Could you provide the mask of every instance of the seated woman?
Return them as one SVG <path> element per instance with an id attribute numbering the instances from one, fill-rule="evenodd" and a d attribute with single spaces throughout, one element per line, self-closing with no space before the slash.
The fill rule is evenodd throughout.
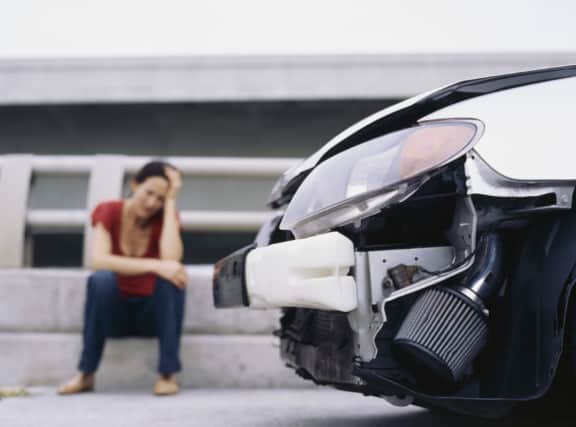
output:
<path id="1" fill-rule="evenodd" d="M 179 349 L 183 318 L 187 277 L 181 262 L 183 251 L 176 201 L 181 185 L 181 176 L 175 168 L 165 162 L 155 161 L 144 165 L 130 183 L 132 194 L 128 199 L 100 203 L 92 213 L 93 237 L 91 255 L 91 268 L 96 271 L 88 277 L 84 317 L 83 348 L 79 365 L 79 374 L 59 387 L 59 394 L 70 394 L 93 390 L 95 374 L 99 364 L 107 337 L 144 336 L 158 336 L 160 355 L 158 368 L 159 378 L 154 387 L 154 393 L 158 395 L 176 394 L 179 390 L 175 375 L 180 370 Z"/>

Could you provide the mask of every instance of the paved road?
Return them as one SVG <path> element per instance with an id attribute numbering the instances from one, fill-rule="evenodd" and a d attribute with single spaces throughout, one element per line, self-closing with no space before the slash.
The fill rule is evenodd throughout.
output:
<path id="1" fill-rule="evenodd" d="M 185 390 L 179 396 L 159 398 L 150 395 L 148 391 L 112 392 L 100 392 L 67 397 L 56 396 L 53 389 L 33 389 L 31 397 L 3 399 L 0 403 L 0 426 L 13 427 L 154 427 L 158 426 L 175 427 L 185 426 L 222 427 L 382 427 L 392 426 L 413 427 L 473 427 L 491 425 L 484 421 L 474 421 L 457 417 L 436 415 L 416 407 L 396 408 L 379 399 L 322 388 L 308 390 Z M 559 423 L 549 423 L 555 427 Z"/>

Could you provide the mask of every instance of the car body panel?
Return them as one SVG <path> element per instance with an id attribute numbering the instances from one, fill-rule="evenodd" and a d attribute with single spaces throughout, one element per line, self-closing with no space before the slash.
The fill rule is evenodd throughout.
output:
<path id="1" fill-rule="evenodd" d="M 481 120 L 485 126 L 484 134 L 474 148 L 489 165 L 499 173 L 510 179 L 519 180 L 576 180 L 576 130 L 573 123 L 576 110 L 576 78 L 566 78 L 507 90 L 471 99 L 452 105 L 426 116 L 421 120 L 432 120 L 465 117 L 473 117 Z M 555 114 L 549 113 L 552 107 Z"/>

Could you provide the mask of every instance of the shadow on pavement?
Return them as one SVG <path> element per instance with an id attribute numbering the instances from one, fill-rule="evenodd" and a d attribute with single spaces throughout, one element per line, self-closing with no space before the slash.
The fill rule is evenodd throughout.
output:
<path id="1" fill-rule="evenodd" d="M 292 427 L 400 427 L 526 427 L 547 425 L 551 427 L 571 427 L 576 425 L 574 419 L 549 418 L 545 421 L 541 418 L 532 420 L 513 418 L 507 418 L 500 420 L 490 420 L 473 418 L 455 415 L 433 413 L 428 411 L 423 412 L 400 414 L 384 414 L 380 416 L 376 416 L 372 414 L 369 416 L 350 416 L 334 418 L 328 418 L 324 417 L 316 419 L 310 418 L 303 420 L 298 424 Z"/>

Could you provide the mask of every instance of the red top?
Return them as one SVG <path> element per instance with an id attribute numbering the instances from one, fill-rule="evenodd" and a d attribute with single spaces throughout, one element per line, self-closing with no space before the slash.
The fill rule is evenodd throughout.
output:
<path id="1" fill-rule="evenodd" d="M 100 222 L 110 234 L 112 242 L 112 255 L 126 256 L 122 252 L 120 245 L 120 235 L 122 215 L 124 200 L 117 200 L 99 203 L 93 211 L 91 217 L 93 227 Z M 125 296 L 149 296 L 153 295 L 155 286 L 156 275 L 152 273 L 137 275 L 117 275 L 120 293 Z M 148 247 L 141 258 L 160 258 L 160 252 L 159 243 L 163 225 L 163 219 L 161 214 L 154 216 L 151 220 L 152 231 L 149 241 Z"/>

